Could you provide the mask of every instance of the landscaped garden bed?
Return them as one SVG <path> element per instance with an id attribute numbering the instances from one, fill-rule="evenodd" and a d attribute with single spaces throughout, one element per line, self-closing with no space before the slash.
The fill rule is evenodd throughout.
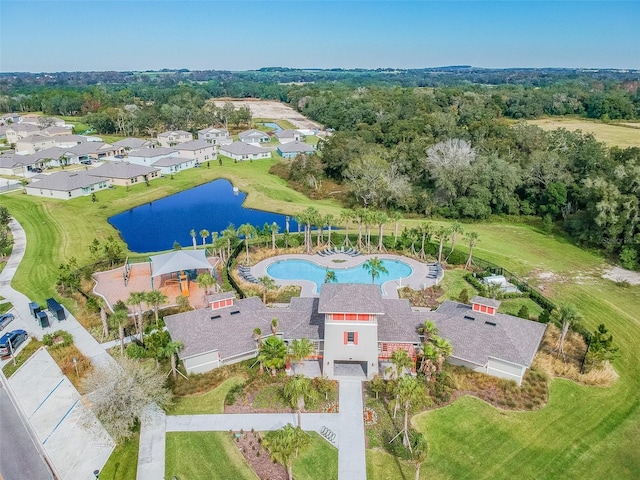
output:
<path id="1" fill-rule="evenodd" d="M 254 431 L 247 432 L 242 431 L 230 431 L 231 437 L 239 450 L 249 465 L 261 480 L 288 480 L 286 468 L 282 465 L 273 461 L 268 451 L 262 446 L 262 439 L 259 433 Z"/>

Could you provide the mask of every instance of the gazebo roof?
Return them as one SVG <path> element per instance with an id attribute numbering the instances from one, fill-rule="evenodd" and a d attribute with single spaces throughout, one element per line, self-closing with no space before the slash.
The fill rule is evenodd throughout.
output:
<path id="1" fill-rule="evenodd" d="M 154 277 L 183 270 L 204 269 L 211 270 L 213 267 L 208 261 L 204 250 L 178 250 L 173 252 L 158 255 L 150 256 L 152 275 Z"/>

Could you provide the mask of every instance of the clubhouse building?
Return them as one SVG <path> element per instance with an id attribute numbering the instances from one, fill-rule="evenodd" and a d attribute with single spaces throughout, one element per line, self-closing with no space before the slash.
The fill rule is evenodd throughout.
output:
<path id="1" fill-rule="evenodd" d="M 447 359 L 450 363 L 521 383 L 525 372 L 530 366 L 541 342 L 546 326 L 540 323 L 498 313 L 499 301 L 477 296 L 472 298 L 470 305 L 446 301 L 435 311 L 413 310 L 408 300 L 383 298 L 377 284 L 323 284 L 319 297 L 294 297 L 288 306 L 269 308 L 256 297 L 237 300 L 233 291 L 208 297 L 209 307 L 165 317 L 165 321 L 172 339 L 183 343 L 184 348 L 178 353 L 188 373 L 202 373 L 224 365 L 231 364 L 257 356 L 258 343 L 251 337 L 255 328 L 260 328 L 264 339 L 271 334 L 272 319 L 277 319 L 277 335 L 289 344 L 296 339 L 307 338 L 315 344 L 316 350 L 313 360 L 321 374 L 329 378 L 350 377 L 369 379 L 384 370 L 395 350 L 404 349 L 414 360 L 423 340 L 417 330 L 427 320 L 433 320 L 441 335 L 453 344 L 453 355 Z"/>

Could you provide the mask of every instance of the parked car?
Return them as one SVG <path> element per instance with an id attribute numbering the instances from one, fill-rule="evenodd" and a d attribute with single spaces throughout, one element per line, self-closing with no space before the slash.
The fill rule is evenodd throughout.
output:
<path id="1" fill-rule="evenodd" d="M 27 331 L 21 329 L 17 329 L 3 335 L 0 339 L 0 357 L 3 357 L 9 355 L 17 349 L 28 337 Z"/>
<path id="2" fill-rule="evenodd" d="M 14 320 L 14 315 L 10 313 L 7 313 L 0 315 L 0 331 L 4 329 L 6 325 L 7 325 L 12 321 Z"/>

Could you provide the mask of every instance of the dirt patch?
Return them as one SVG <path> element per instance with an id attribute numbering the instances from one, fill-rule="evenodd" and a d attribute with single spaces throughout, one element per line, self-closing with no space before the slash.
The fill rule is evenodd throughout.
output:
<path id="1" fill-rule="evenodd" d="M 250 466 L 261 480 L 288 480 L 287 471 L 282 465 L 271 460 L 270 454 L 262 445 L 262 440 L 258 432 L 231 432 L 235 444 Z"/>
<path id="2" fill-rule="evenodd" d="M 439 306 L 438 299 L 444 295 L 444 291 L 441 287 L 435 286 L 434 286 L 420 290 L 414 290 L 408 287 L 404 287 L 398 290 L 399 298 L 404 299 L 408 299 L 413 307 L 422 307 L 435 308 Z"/>
<path id="3" fill-rule="evenodd" d="M 618 283 L 626 282 L 632 285 L 640 285 L 640 272 L 633 271 L 624 269 L 620 267 L 613 267 L 605 272 L 602 276 L 603 278 L 611 280 Z"/>
<path id="4" fill-rule="evenodd" d="M 251 99 L 240 100 L 234 99 L 216 99 L 214 102 L 216 106 L 220 107 L 227 103 L 232 103 L 236 108 L 245 107 L 249 108 L 254 118 L 263 118 L 277 120 L 285 120 L 291 123 L 300 129 L 323 130 L 322 125 L 310 120 L 289 106 L 280 102 L 263 100 Z"/>

